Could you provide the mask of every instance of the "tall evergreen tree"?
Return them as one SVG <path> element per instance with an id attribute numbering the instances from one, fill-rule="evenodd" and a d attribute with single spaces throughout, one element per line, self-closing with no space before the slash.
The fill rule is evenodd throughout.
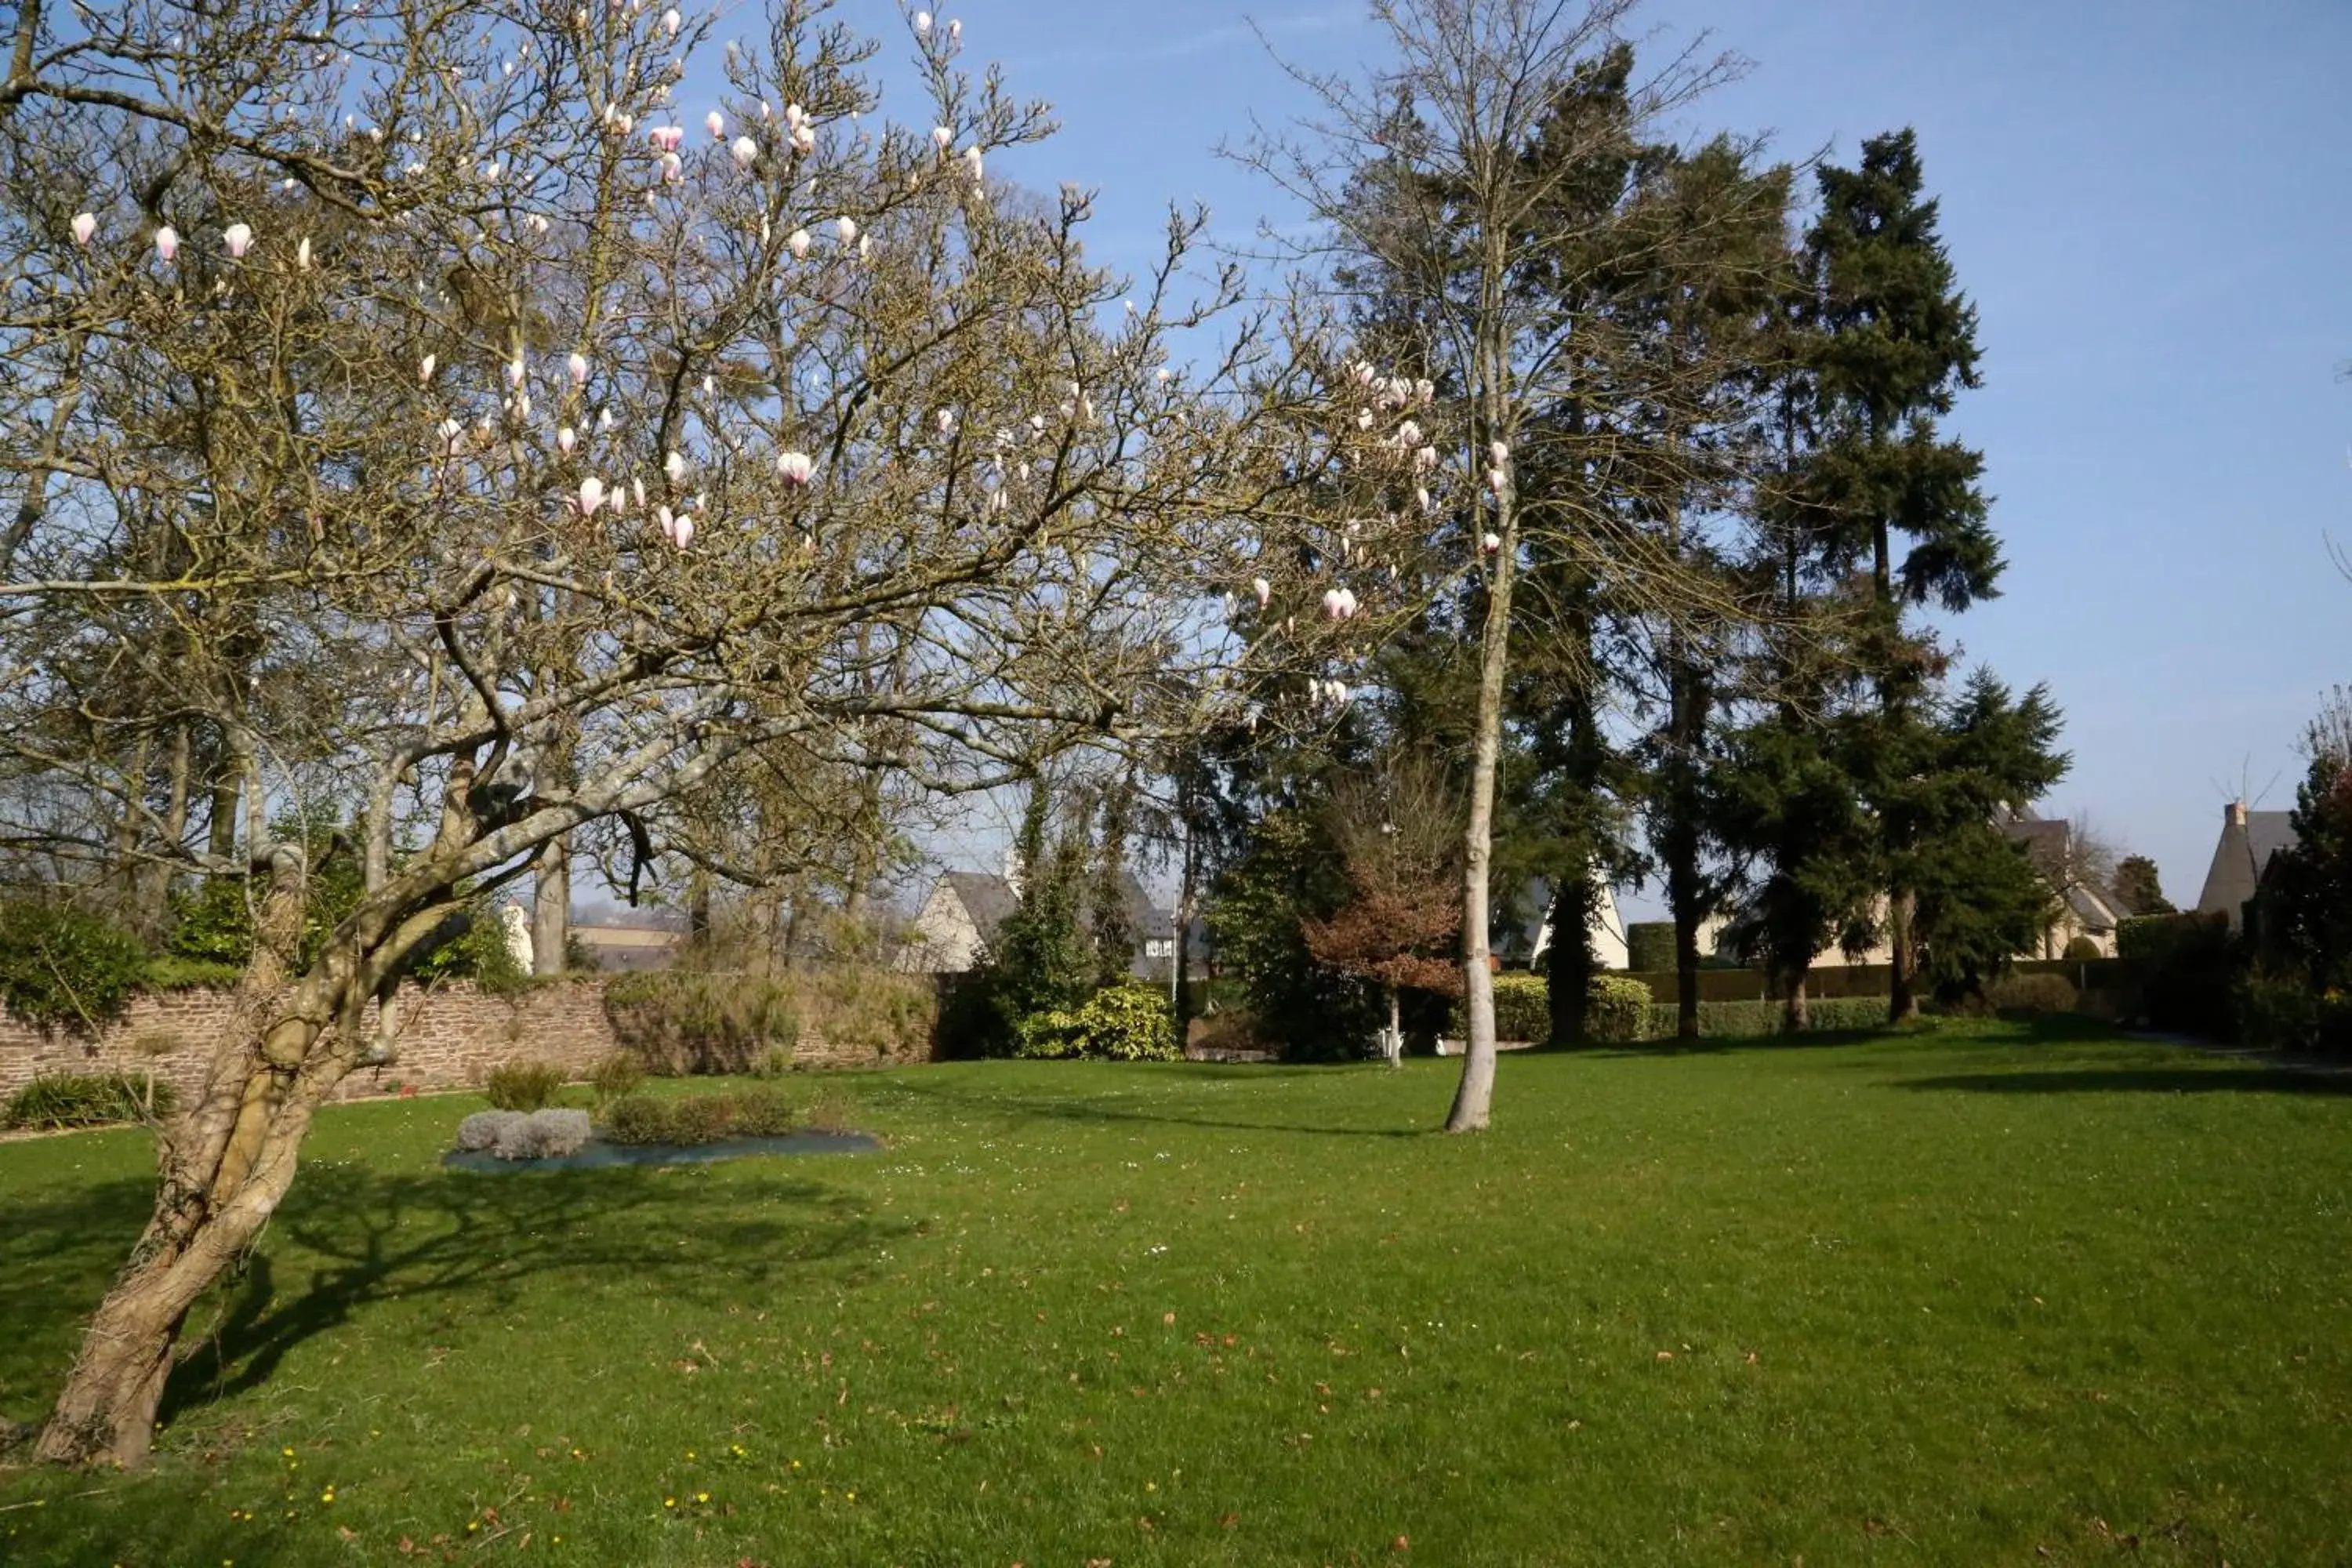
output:
<path id="1" fill-rule="evenodd" d="M 1908 128 L 1864 141 L 1858 167 L 1820 171 L 1821 209 L 1807 236 L 1812 331 L 1807 337 L 1812 443 L 1799 475 L 1799 499 L 1829 565 L 1867 567 L 1872 616 L 1859 647 L 1876 699 L 1876 731 L 1858 749 L 1861 793 L 1877 816 L 1892 972 L 1890 1017 L 1899 1022 L 1917 1013 L 1914 869 L 1922 847 L 1904 802 L 1914 788 L 1911 760 L 1928 749 L 1923 698 L 1943 664 L 1932 643 L 1905 627 L 1905 608 L 1932 603 L 1954 612 L 1993 595 L 2001 563 L 1980 485 L 1981 454 L 1938 433 L 1937 420 L 1951 412 L 1958 391 L 1978 386 L 1975 310 L 1961 293 L 1937 227 L 1937 203 L 1922 195 L 1924 178 L 1915 134 Z"/>

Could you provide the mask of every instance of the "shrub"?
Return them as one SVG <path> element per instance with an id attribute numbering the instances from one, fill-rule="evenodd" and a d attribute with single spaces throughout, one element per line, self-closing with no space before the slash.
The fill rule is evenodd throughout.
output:
<path id="1" fill-rule="evenodd" d="M 1700 1036 L 1704 1038 L 1753 1038 L 1782 1034 L 1786 1004 L 1779 1000 L 1702 1002 L 1699 1007 Z M 1889 1006 L 1886 997 L 1808 998 L 1809 1033 L 1876 1028 L 1887 1024 Z M 1676 1037 L 1677 1013 L 1674 1005 L 1656 1004 L 1648 1008 L 1641 1038 L 1652 1041 L 1670 1041 Z"/>
<path id="2" fill-rule="evenodd" d="M 1021 1019 L 1014 1028 L 1013 1054 L 1019 1058 L 1034 1059 L 1066 1059 L 1080 1056 L 1077 1016 L 1075 1013 L 1060 1010 L 1034 1014 Z"/>
<path id="3" fill-rule="evenodd" d="M 1532 973 L 1512 973 L 1494 976 L 1494 999 L 1496 1037 L 1500 1040 L 1544 1042 L 1550 1035 L 1549 987 L 1545 977 Z"/>
<path id="4" fill-rule="evenodd" d="M 0 999 L 16 1017 L 39 1027 L 88 1031 L 121 1016 L 140 982 L 147 953 L 135 937 L 100 916 L 57 899 L 21 897 L 0 903 Z"/>
<path id="5" fill-rule="evenodd" d="M 2034 1014 L 2055 1014 L 2074 1011 L 2081 999 L 2076 986 L 2063 975 L 2049 973 L 2011 973 L 1994 980 L 1985 992 L 1985 1002 L 1997 1012 L 2018 1012 Z"/>
<path id="6" fill-rule="evenodd" d="M 1099 990 L 1076 1011 L 1057 1010 L 1031 1015 L 1021 1021 L 1015 1031 L 1014 1055 L 1034 1059 L 1090 1058 L 1124 1061 L 1179 1059 L 1181 1056 L 1167 996 L 1153 986 L 1120 985 Z"/>
<path id="7" fill-rule="evenodd" d="M 638 1092 L 646 1075 L 645 1063 L 635 1052 L 620 1048 L 600 1058 L 590 1073 L 589 1081 L 595 1102 L 600 1107 Z"/>
<path id="8" fill-rule="evenodd" d="M 622 1097 L 604 1108 L 605 1135 L 614 1142 L 635 1145 L 662 1144 L 670 1142 L 668 1108 L 665 1102 L 641 1094 Z"/>
<path id="9" fill-rule="evenodd" d="M 457 1146 L 460 1151 L 476 1152 L 490 1150 L 506 1136 L 509 1129 L 521 1123 L 526 1113 L 509 1110 L 494 1110 L 469 1114 L 460 1121 L 457 1134 Z"/>
<path id="10" fill-rule="evenodd" d="M 0 1112 L 0 1126 L 14 1128 L 69 1128 L 159 1120 L 172 1112 L 177 1098 L 171 1083 L 121 1074 L 48 1075 L 34 1079 L 16 1091 Z"/>
<path id="11" fill-rule="evenodd" d="M 794 1057 L 792 1049 L 782 1047 L 771 1047 L 758 1054 L 751 1065 L 750 1073 L 756 1079 L 773 1079 L 787 1076 L 793 1068 Z"/>
<path id="12" fill-rule="evenodd" d="M 1153 986 L 1120 985 L 1101 989 L 1080 1008 L 1076 1018 L 1081 1054 L 1115 1061 L 1175 1060 L 1182 1054 L 1174 1035 L 1174 1023 L 1168 995 Z"/>
<path id="13" fill-rule="evenodd" d="M 701 1095 L 668 1101 L 668 1142 L 683 1147 L 713 1142 L 732 1135 L 735 1121 L 735 1101 L 730 1095 Z"/>
<path id="14" fill-rule="evenodd" d="M 2086 935 L 2078 935 L 2069 940 L 2062 955 L 2068 962 L 2083 963 L 2097 961 L 2105 956 L 2095 940 Z"/>
<path id="15" fill-rule="evenodd" d="M 494 1109 L 529 1112 L 549 1105 L 567 1079 L 563 1070 L 551 1063 L 514 1059 L 494 1067 L 486 1077 L 485 1093 Z"/>
<path id="16" fill-rule="evenodd" d="M 1588 991 L 1587 1031 L 1595 1041 L 1620 1043 L 1638 1040 L 1646 1026 L 1653 995 L 1649 985 L 1631 976 L 1603 973 L 1592 976 Z"/>
<path id="17" fill-rule="evenodd" d="M 794 1118 L 791 1104 L 782 1090 L 765 1086 L 746 1087 L 727 1098 L 731 1100 L 732 1130 L 735 1135 L 752 1137 L 779 1137 L 792 1131 Z"/>
<path id="18" fill-rule="evenodd" d="M 2263 1049 L 2294 1052 L 2311 1049 L 2319 1040 L 2323 1003 L 2300 976 L 2285 977 L 2260 972 L 2242 976 L 2234 987 L 2232 998 L 2238 1040 Z"/>
<path id="19" fill-rule="evenodd" d="M 500 1126 L 488 1149 L 493 1155 L 503 1160 L 520 1160 L 564 1156 L 579 1152 L 590 1137 L 591 1126 L 587 1113 L 579 1110 L 545 1109 L 525 1114 L 516 1113 Z"/>

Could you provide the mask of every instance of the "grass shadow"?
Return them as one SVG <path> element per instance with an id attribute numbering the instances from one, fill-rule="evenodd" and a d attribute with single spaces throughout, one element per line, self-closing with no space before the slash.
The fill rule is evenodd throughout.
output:
<path id="1" fill-rule="evenodd" d="M 1192 1115 L 1176 1109 L 1136 1106 L 1098 1098 L 1054 1099 L 989 1092 L 984 1083 L 973 1093 L 955 1085 L 908 1077 L 898 1083 L 898 1091 L 968 1111 L 993 1111 L 1010 1118 L 1027 1118 L 1104 1125 L 1128 1123 L 1186 1126 L 1245 1132 L 1270 1132 L 1329 1137 L 1408 1139 L 1430 1135 L 1424 1129 L 1366 1128 L 1305 1124 L 1276 1120 L 1245 1121 L 1213 1115 Z M 1237 1072 L 1214 1076 L 1248 1079 L 1261 1076 L 1255 1072 Z M 1308 1076 L 1318 1069 L 1294 1068 L 1291 1076 Z"/>
<path id="2" fill-rule="evenodd" d="M 2052 1068 L 2024 1064 L 2012 1071 L 1954 1074 L 1897 1081 L 1897 1087 L 1918 1091 L 2015 1094 L 2119 1093 L 2129 1092 L 2189 1094 L 2239 1093 L 2335 1096 L 2352 1095 L 2352 1075 L 2276 1068 L 2233 1068 L 2218 1064 L 2208 1067 L 2071 1067 Z"/>

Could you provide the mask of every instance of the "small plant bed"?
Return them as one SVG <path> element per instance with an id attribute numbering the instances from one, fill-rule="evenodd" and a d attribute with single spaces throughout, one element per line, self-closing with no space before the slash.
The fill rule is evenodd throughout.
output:
<path id="1" fill-rule="evenodd" d="M 842 1154 L 870 1152 L 880 1147 L 879 1140 L 863 1132 L 801 1131 L 780 1135 L 731 1137 L 717 1142 L 682 1145 L 615 1142 L 593 1136 L 571 1154 L 509 1160 L 485 1151 L 453 1150 L 443 1157 L 444 1167 L 477 1173 L 576 1170 L 619 1166 L 656 1166 L 703 1163 L 756 1155 Z"/>
<path id="2" fill-rule="evenodd" d="M 877 1141 L 860 1132 L 793 1129 L 794 1111 L 781 1089 L 756 1085 L 721 1092 L 666 1099 L 632 1092 L 614 1096 L 602 1107 L 603 1136 L 595 1136 L 587 1111 L 554 1109 L 524 1111 L 499 1109 L 469 1115 L 459 1126 L 456 1147 L 442 1162 L 450 1168 L 484 1172 L 697 1163 L 751 1155 L 856 1152 L 878 1147 Z"/>

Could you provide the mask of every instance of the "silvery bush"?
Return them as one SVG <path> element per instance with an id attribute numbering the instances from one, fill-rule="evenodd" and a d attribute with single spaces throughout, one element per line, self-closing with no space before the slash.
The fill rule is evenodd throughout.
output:
<path id="1" fill-rule="evenodd" d="M 457 1147 L 462 1151 L 476 1152 L 493 1149 L 510 1130 L 527 1120 L 524 1113 L 507 1110 L 487 1110 L 469 1115 L 461 1121 L 457 1135 Z"/>

